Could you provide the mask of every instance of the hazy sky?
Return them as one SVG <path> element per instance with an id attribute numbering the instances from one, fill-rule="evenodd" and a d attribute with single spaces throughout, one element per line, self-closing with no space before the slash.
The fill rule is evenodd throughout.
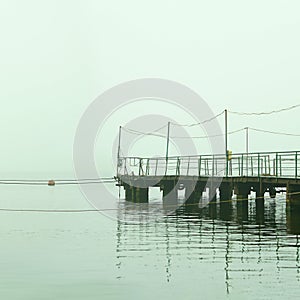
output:
<path id="1" fill-rule="evenodd" d="M 225 108 L 241 111 L 266 111 L 300 103 L 299 81 L 300 59 L 300 20 L 299 16 L 300 4 L 298 0 L 281 1 L 277 0 L 179 1 L 154 0 L 150 1 L 60 1 L 0 1 L 0 51 L 1 107 L 0 114 L 1 154 L 0 165 L 1 173 L 12 172 L 73 172 L 72 154 L 73 138 L 80 118 L 87 106 L 101 93 L 119 83 L 137 78 L 152 77 L 164 78 L 180 82 L 190 87 L 205 99 L 216 114 Z M 300 109 L 266 117 L 251 117 L 229 116 L 229 131 L 248 126 L 270 130 L 298 133 Z M 250 133 L 250 151 L 269 150 L 300 149 L 299 138 L 267 135 Z M 230 138 L 229 147 L 235 151 L 244 151 L 244 134 L 240 133 Z M 113 135 L 117 133 L 118 122 L 110 129 Z M 107 152 L 112 152 L 108 145 Z"/>

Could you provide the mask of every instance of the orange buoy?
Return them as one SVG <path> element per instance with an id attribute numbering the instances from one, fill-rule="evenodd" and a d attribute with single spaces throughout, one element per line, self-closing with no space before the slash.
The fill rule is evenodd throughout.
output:
<path id="1" fill-rule="evenodd" d="M 55 181 L 53 180 L 49 180 L 48 182 L 48 186 L 55 186 Z"/>

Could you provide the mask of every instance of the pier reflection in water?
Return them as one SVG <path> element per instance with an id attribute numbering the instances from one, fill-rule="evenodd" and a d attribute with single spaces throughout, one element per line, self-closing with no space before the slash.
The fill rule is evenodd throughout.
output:
<path id="1" fill-rule="evenodd" d="M 117 228 L 117 243 L 116 247 L 117 267 L 121 280 L 127 276 L 128 268 L 142 274 L 155 274 L 169 284 L 181 284 L 188 281 L 193 282 L 195 292 L 201 293 L 201 289 L 211 289 L 211 297 L 215 293 L 227 295 L 253 297 L 265 299 L 264 295 L 269 297 L 290 299 L 299 293 L 300 269 L 299 258 L 300 208 L 286 207 L 285 195 L 277 195 L 276 199 L 266 198 L 264 209 L 258 209 L 254 199 L 249 199 L 247 210 L 241 208 L 236 201 L 227 204 L 213 203 L 203 209 L 192 207 L 182 207 L 173 214 L 166 216 L 156 214 L 148 204 L 141 205 L 120 201 L 119 216 L 124 221 L 118 221 Z"/>

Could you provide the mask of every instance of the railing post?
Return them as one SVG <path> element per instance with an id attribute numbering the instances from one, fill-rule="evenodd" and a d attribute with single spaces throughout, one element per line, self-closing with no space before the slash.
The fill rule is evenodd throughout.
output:
<path id="1" fill-rule="evenodd" d="M 244 164 L 243 165 L 244 157 L 242 153 L 241 162 L 241 176 L 243 176 L 243 172 Z"/>
<path id="2" fill-rule="evenodd" d="M 190 165 L 190 156 L 188 159 L 187 172 L 186 176 L 187 175 L 188 177 Z"/>
<path id="3" fill-rule="evenodd" d="M 258 177 L 260 177 L 260 154 L 258 154 Z"/>
<path id="4" fill-rule="evenodd" d="M 249 160 L 248 153 L 247 151 L 246 160 L 246 175 L 248 178 L 249 174 Z"/>
<path id="5" fill-rule="evenodd" d="M 267 158 L 265 154 L 264 159 L 264 174 L 267 174 Z"/>
<path id="6" fill-rule="evenodd" d="M 142 173 L 143 175 L 142 164 L 142 160 L 140 157 L 139 162 L 139 175 L 140 177 Z"/>
<path id="7" fill-rule="evenodd" d="M 207 158 L 206 161 L 206 175 L 209 175 L 210 174 L 209 169 L 209 162 Z"/>
<path id="8" fill-rule="evenodd" d="M 279 157 L 279 175 L 281 178 L 282 174 L 282 167 L 281 154 Z"/>
<path id="9" fill-rule="evenodd" d="M 158 159 L 156 159 L 155 173 L 155 176 L 157 176 L 158 163 Z"/>
<path id="10" fill-rule="evenodd" d="M 180 159 L 181 158 L 177 157 L 177 161 L 176 172 L 176 176 L 180 176 Z"/>
<path id="11" fill-rule="evenodd" d="M 146 176 L 150 175 L 149 174 L 149 158 L 147 159 L 146 172 Z"/>
<path id="12" fill-rule="evenodd" d="M 298 153 L 296 150 L 295 157 L 295 178 L 297 178 L 298 177 L 297 166 L 298 165 L 297 162 Z"/>
<path id="13" fill-rule="evenodd" d="M 278 154 L 276 151 L 276 165 L 275 163 L 276 169 L 276 179 L 278 176 Z"/>
<path id="14" fill-rule="evenodd" d="M 201 157 L 200 155 L 198 162 L 198 175 L 200 178 L 201 174 Z"/>
<path id="15" fill-rule="evenodd" d="M 166 158 L 166 162 L 165 171 L 165 177 L 167 175 L 168 167 L 168 158 Z"/>

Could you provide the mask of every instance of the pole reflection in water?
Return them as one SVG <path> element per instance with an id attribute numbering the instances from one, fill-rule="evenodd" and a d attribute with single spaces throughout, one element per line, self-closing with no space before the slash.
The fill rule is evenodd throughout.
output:
<path id="1" fill-rule="evenodd" d="M 245 289 L 250 298 L 260 292 L 265 296 L 265 287 L 269 286 L 268 297 L 274 293 L 275 298 L 282 292 L 283 288 L 287 289 L 286 298 L 294 296 L 295 286 L 300 281 L 299 249 L 300 219 L 300 207 L 286 207 L 284 195 L 278 195 L 275 199 L 265 198 L 264 207 L 257 207 L 255 198 L 247 200 L 247 205 L 239 205 L 235 200 L 223 203 L 216 201 L 202 209 L 194 206 L 183 206 L 171 215 L 163 215 L 157 210 L 155 216 L 150 204 L 139 205 L 121 201 L 119 209 L 119 221 L 117 221 L 117 243 L 116 247 L 117 265 L 120 281 L 131 274 L 130 270 L 134 269 L 137 275 L 147 274 L 149 281 L 153 277 L 169 284 L 180 284 L 186 281 L 195 281 L 195 289 L 207 286 L 214 290 L 216 282 L 222 285 L 224 295 L 238 293 Z M 250 289 L 251 285 L 256 288 Z"/>
<path id="2" fill-rule="evenodd" d="M 299 235 L 300 233 L 300 206 L 295 206 L 287 205 L 286 212 L 287 223 L 287 227 L 288 233 Z"/>

